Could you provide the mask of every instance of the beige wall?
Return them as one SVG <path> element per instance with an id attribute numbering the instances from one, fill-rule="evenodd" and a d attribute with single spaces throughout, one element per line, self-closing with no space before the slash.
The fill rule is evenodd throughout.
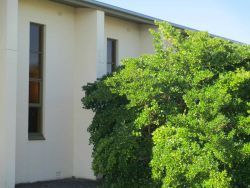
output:
<path id="1" fill-rule="evenodd" d="M 18 45 L 19 49 L 18 56 L 17 109 L 16 172 L 16 183 L 39 181 L 69 177 L 73 176 L 84 178 L 95 179 L 91 166 L 92 161 L 91 156 L 92 148 L 89 144 L 89 133 L 87 133 L 87 129 L 92 120 L 94 114 L 90 111 L 82 109 L 81 99 L 84 94 L 81 87 L 89 82 L 92 82 L 106 73 L 107 69 L 106 64 L 106 38 L 113 38 L 118 40 L 118 60 L 129 57 L 136 57 L 142 54 L 153 52 L 152 41 L 148 31 L 149 26 L 122 20 L 104 15 L 104 12 L 92 9 L 80 8 L 79 9 L 45 0 L 19 0 L 19 6 Z M 28 95 L 29 49 L 29 26 L 30 22 L 40 23 L 45 25 L 45 46 L 44 73 L 44 94 L 43 99 L 44 103 L 43 122 L 45 141 L 28 141 Z"/>
<path id="2" fill-rule="evenodd" d="M 152 29 L 156 29 L 156 27 L 154 26 L 142 24 L 141 26 L 140 24 L 140 50 L 141 48 L 140 54 L 150 54 L 154 53 L 153 38 L 153 37 L 150 32 L 149 30 Z"/>
<path id="3" fill-rule="evenodd" d="M 18 19 L 17 21 L 18 4 L 18 0 L 1 0 L 0 3 L 0 188 L 14 188 L 15 180 L 15 154 L 16 126 L 16 90 L 17 82 L 16 84 L 17 74 L 17 27 Z"/>
<path id="4" fill-rule="evenodd" d="M 154 51 L 152 43 L 152 38 L 150 34 L 149 29 L 151 26 L 136 23 L 109 16 L 105 16 L 105 34 L 106 38 L 116 39 L 118 44 L 117 48 L 118 58 L 117 60 L 119 64 L 120 63 L 122 59 L 130 57 L 137 57 L 144 54 L 153 53 Z"/>
<path id="5" fill-rule="evenodd" d="M 74 74 L 74 96 L 75 100 L 74 107 L 74 176 L 78 177 L 91 179 L 95 179 L 91 166 L 92 159 L 91 158 L 92 148 L 89 144 L 89 133 L 86 131 L 91 122 L 94 115 L 92 111 L 82 109 L 81 98 L 83 97 L 83 93 L 81 89 L 82 86 L 95 81 L 97 77 L 99 77 L 106 73 L 106 54 L 104 50 L 104 12 L 98 11 L 91 9 L 76 9 L 76 39 L 77 37 L 76 46 L 76 62 Z"/>
<path id="6" fill-rule="evenodd" d="M 105 19 L 105 30 L 106 38 L 109 38 L 116 39 L 118 44 L 117 43 L 118 62 L 120 62 L 123 58 L 132 57 L 137 57 L 140 53 L 140 28 L 139 24 L 108 16 L 106 16 Z"/>
<path id="7" fill-rule="evenodd" d="M 20 0 L 19 13 L 19 30 L 18 81 L 17 120 L 17 140 L 16 144 L 17 148 L 16 161 L 16 183 L 54 179 L 66 177 L 71 177 L 73 173 L 73 104 L 74 100 L 73 89 L 73 68 L 75 60 L 75 28 L 74 30 L 75 15 L 74 8 L 41 0 Z M 44 100 L 43 123 L 44 134 L 46 141 L 28 141 L 28 101 L 29 43 L 29 26 L 30 22 L 40 23 L 45 25 L 45 46 L 44 73 L 44 91 L 43 102 Z"/>

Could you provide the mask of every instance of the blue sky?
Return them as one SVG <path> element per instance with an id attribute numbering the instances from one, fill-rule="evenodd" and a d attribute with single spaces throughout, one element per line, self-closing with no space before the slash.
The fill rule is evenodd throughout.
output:
<path id="1" fill-rule="evenodd" d="M 155 17 L 186 26 L 196 29 L 210 32 L 211 33 L 228 38 L 249 44 L 250 44 L 250 0 L 99 0 L 99 1 L 110 4 Z"/>

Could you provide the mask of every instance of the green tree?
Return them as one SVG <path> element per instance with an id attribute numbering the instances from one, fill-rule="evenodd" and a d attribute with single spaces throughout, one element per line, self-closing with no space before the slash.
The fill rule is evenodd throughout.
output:
<path id="1" fill-rule="evenodd" d="M 89 128 L 91 135 L 91 142 L 94 146 L 93 157 L 94 157 L 93 168 L 96 174 L 103 174 L 106 185 L 110 187 L 220 187 L 246 187 L 250 185 L 250 94 L 250 46 L 234 43 L 218 38 L 212 38 L 205 32 L 182 31 L 174 28 L 166 23 L 158 23 L 158 31 L 152 31 L 156 54 L 123 60 L 123 66 L 113 74 L 85 87 L 86 95 L 83 99 L 84 108 L 91 109 L 96 113 L 92 123 Z"/>

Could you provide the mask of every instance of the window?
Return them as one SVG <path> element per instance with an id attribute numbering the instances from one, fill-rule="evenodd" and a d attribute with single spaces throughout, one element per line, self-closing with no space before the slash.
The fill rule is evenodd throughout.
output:
<path id="1" fill-rule="evenodd" d="M 113 39 L 108 39 L 107 42 L 107 73 L 112 73 L 115 69 L 117 65 L 116 64 L 116 47 L 117 41 Z"/>
<path id="2" fill-rule="evenodd" d="M 30 24 L 30 40 L 29 63 L 29 99 L 28 126 L 29 140 L 43 140 L 44 138 L 42 134 L 42 121 L 43 101 L 42 102 L 43 95 L 43 68 L 44 46 L 44 26 L 39 24 L 31 23 Z"/>

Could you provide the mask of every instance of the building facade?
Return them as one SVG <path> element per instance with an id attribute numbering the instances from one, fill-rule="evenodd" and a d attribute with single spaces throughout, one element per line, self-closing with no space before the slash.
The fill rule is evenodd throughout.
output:
<path id="1" fill-rule="evenodd" d="M 84 95 L 82 86 L 99 78 L 108 73 L 112 72 L 122 59 L 132 57 L 137 57 L 144 54 L 150 54 L 154 52 L 152 35 L 148 32 L 150 28 L 155 29 L 155 18 L 92 0 L 0 0 L 0 188 L 13 188 L 15 184 L 22 183 L 68 178 L 73 176 L 77 178 L 95 179 L 91 166 L 92 158 L 91 159 L 92 148 L 89 144 L 89 136 L 87 129 L 91 122 L 94 114 L 90 111 L 82 108 L 81 99 Z M 169 23 L 180 29 L 191 29 L 174 23 Z"/>
<path id="2" fill-rule="evenodd" d="M 15 184 L 20 183 L 49 180 L 72 177 L 95 179 L 91 166 L 91 156 L 92 148 L 89 144 L 89 136 L 87 129 L 93 117 L 93 112 L 82 109 L 81 99 L 84 95 L 82 86 L 99 78 L 113 70 L 123 58 L 137 57 L 143 54 L 153 53 L 152 38 L 148 30 L 154 27 L 152 18 L 130 12 L 92 1 L 82 0 L 0 0 L 0 7 L 0 139 L 0 188 L 12 188 Z"/>

